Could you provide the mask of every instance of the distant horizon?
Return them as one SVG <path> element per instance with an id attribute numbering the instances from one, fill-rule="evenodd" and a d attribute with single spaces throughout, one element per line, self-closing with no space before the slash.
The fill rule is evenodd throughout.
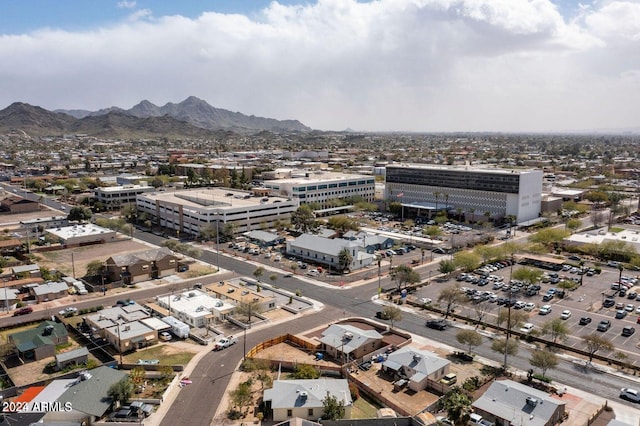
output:
<path id="1" fill-rule="evenodd" d="M 97 110 L 115 106 L 126 109 L 145 99 L 159 106 L 195 95 L 216 108 L 280 120 L 297 120 L 313 129 L 329 131 L 428 133 L 565 133 L 640 132 L 637 106 L 640 102 L 640 0 L 397 0 L 262 0 L 201 2 L 197 1 L 135 0 L 89 3 L 79 0 L 62 0 L 55 2 L 55 14 L 46 0 L 0 3 L 0 50 L 7 59 L 0 68 L 0 105 L 23 102 L 50 110 Z"/>

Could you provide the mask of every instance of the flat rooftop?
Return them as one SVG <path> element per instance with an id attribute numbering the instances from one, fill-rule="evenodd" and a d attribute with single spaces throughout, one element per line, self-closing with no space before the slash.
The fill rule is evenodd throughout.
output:
<path id="1" fill-rule="evenodd" d="M 228 209 L 246 207 L 251 207 L 262 204 L 285 203 L 288 199 L 284 197 L 272 196 L 254 196 L 253 193 L 225 188 L 199 188 L 195 189 L 172 191 L 147 193 L 142 196 L 162 202 L 178 204 L 197 209 L 219 209 L 223 210 Z"/>
<path id="2" fill-rule="evenodd" d="M 219 299 L 212 297 L 201 291 L 194 289 L 175 294 L 158 297 L 157 301 L 165 306 L 170 305 L 173 312 L 181 312 L 193 318 L 209 316 L 214 311 L 232 310 L 235 306 Z"/>
<path id="3" fill-rule="evenodd" d="M 105 228 L 90 223 L 57 228 L 50 228 L 45 231 L 60 238 L 66 240 L 74 237 L 95 235 L 96 236 L 102 234 L 111 234 L 115 233 L 115 231 Z"/>
<path id="4" fill-rule="evenodd" d="M 448 165 L 444 166 L 440 165 L 422 164 L 404 163 L 402 164 L 389 164 L 385 167 L 392 168 L 408 168 L 417 169 L 436 170 L 470 172 L 501 174 L 522 174 L 536 172 L 542 173 L 542 170 L 533 169 L 529 168 L 525 169 L 509 169 L 495 168 L 460 165 Z"/>
<path id="5" fill-rule="evenodd" d="M 337 181 L 359 179 L 372 179 L 372 176 L 337 172 L 328 172 L 324 171 L 320 172 L 309 171 L 307 176 L 303 176 L 281 179 L 271 180 L 267 182 L 270 185 L 285 183 L 295 184 L 306 183 L 312 183 L 328 181 Z"/>

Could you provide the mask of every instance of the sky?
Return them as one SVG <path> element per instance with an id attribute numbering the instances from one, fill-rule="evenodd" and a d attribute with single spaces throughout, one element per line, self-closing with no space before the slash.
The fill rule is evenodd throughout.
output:
<path id="1" fill-rule="evenodd" d="M 159 106 L 195 96 L 215 107 L 246 114 L 279 119 L 295 119 L 312 128 L 322 130 L 434 132 L 472 131 L 529 132 L 554 132 L 640 129 L 640 0 L 282 0 L 278 1 L 248 0 L 2 0 L 0 10 L 0 110 L 17 101 L 50 109 L 98 109 L 115 106 L 127 109 L 146 99 Z"/>

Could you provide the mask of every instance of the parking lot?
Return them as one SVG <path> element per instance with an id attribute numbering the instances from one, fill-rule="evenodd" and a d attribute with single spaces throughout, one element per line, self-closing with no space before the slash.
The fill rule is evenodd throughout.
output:
<path id="1" fill-rule="evenodd" d="M 570 269 L 557 271 L 558 282 L 551 282 L 554 271 L 540 269 L 547 274 L 542 282 L 536 283 L 540 288 L 528 292 L 525 285 L 516 284 L 517 292 L 511 293 L 512 286 L 506 291 L 511 274 L 523 266 L 516 263 L 512 266 L 508 264 L 494 270 L 485 278 L 477 274 L 471 274 L 471 280 L 461 274 L 455 275 L 448 280 L 424 287 L 411 296 L 417 299 L 430 298 L 437 304 L 438 295 L 446 286 L 457 285 L 467 294 L 465 303 L 456 309 L 457 313 L 473 319 L 478 317 L 476 303 L 482 303 L 486 300 L 486 322 L 495 322 L 497 315 L 511 304 L 512 309 L 520 310 L 527 313 L 529 323 L 533 325 L 532 330 L 540 330 L 544 323 L 555 318 L 562 318 L 569 331 L 570 337 L 564 344 L 584 350 L 584 344 L 581 337 L 595 332 L 609 340 L 614 346 L 614 352 L 624 352 L 630 361 L 640 362 L 640 358 L 637 354 L 638 339 L 635 332 L 640 330 L 638 319 L 640 315 L 640 300 L 636 300 L 640 291 L 636 275 L 631 276 L 630 271 L 623 271 L 623 291 L 612 289 L 612 284 L 619 280 L 619 269 L 602 265 L 601 274 L 579 275 L 580 271 Z M 564 290 L 564 296 L 560 297 L 563 291 L 555 285 L 561 280 L 570 279 L 579 282 L 581 277 L 583 282 L 572 291 Z M 598 324 L 604 320 L 610 322 L 611 326 L 605 330 L 598 331 Z M 591 264 L 584 264 L 584 272 L 595 266 Z M 609 302 L 603 307 L 604 299 L 611 299 L 614 303 Z M 547 309 L 540 310 L 544 305 L 548 305 Z M 623 330 L 626 326 L 626 332 L 623 336 Z M 608 355 L 605 351 L 599 355 Z M 546 294 L 556 293 L 550 297 Z"/>

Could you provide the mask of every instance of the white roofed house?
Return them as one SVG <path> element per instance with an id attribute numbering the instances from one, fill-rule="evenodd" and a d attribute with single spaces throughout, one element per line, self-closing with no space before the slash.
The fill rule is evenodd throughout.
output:
<path id="1" fill-rule="evenodd" d="M 67 296 L 69 288 L 66 282 L 63 281 L 59 282 L 49 282 L 28 287 L 31 295 L 35 297 L 35 300 L 39 303 L 52 300 L 58 299 Z"/>
<path id="2" fill-rule="evenodd" d="M 431 352 L 406 347 L 388 355 L 387 359 L 382 363 L 382 370 L 398 378 L 409 380 L 408 387 L 415 391 L 419 391 L 428 387 L 430 381 L 435 382 L 439 381 L 443 376 L 449 373 L 450 361 L 439 357 L 435 354 Z"/>
<path id="3" fill-rule="evenodd" d="M 320 340 L 322 350 L 334 358 L 343 360 L 345 362 L 361 358 L 366 355 L 379 349 L 383 344 L 382 342 L 383 336 L 375 330 L 365 330 L 351 325 L 333 324 L 322 333 Z"/>
<path id="4" fill-rule="evenodd" d="M 274 421 L 281 421 L 295 417 L 316 420 L 322 416 L 324 412 L 323 400 L 329 395 L 344 403 L 345 411 L 345 419 L 351 418 L 351 410 L 353 403 L 346 379 L 310 379 L 308 380 L 274 380 L 272 388 L 264 391 L 263 398 L 264 402 L 271 407 Z"/>
<path id="5" fill-rule="evenodd" d="M 559 424 L 565 418 L 565 402 L 551 396 L 547 393 L 511 380 L 498 380 L 493 382 L 480 398 L 473 402 L 472 406 L 475 412 L 491 422 L 504 425 L 549 426 Z"/>
<path id="6" fill-rule="evenodd" d="M 308 261 L 317 264 L 323 265 L 330 269 L 340 270 L 340 252 L 344 249 L 348 250 L 352 258 L 351 264 L 345 268 L 351 271 L 358 270 L 373 264 L 375 260 L 375 255 L 366 252 L 360 241 L 352 241 L 341 239 L 329 239 L 310 234 L 303 234 L 293 241 L 287 241 L 286 253 Z"/>

